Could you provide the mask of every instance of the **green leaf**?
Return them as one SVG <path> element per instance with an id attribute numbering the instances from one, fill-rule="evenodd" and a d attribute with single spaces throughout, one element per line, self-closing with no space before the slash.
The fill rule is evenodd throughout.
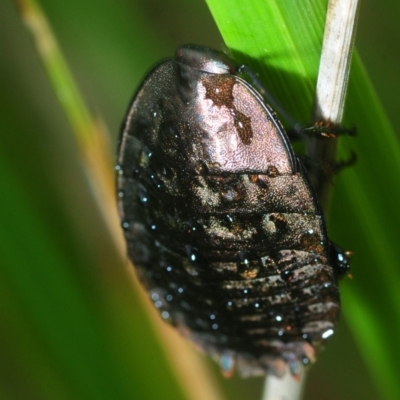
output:
<path id="1" fill-rule="evenodd" d="M 207 2 L 224 39 L 226 44 L 237 62 L 251 66 L 260 76 L 266 86 L 287 109 L 301 122 L 310 123 L 311 117 L 312 105 L 322 43 L 322 39 L 326 6 L 326 2 L 307 0 L 293 2 L 289 1 L 259 1 L 243 2 L 235 0 L 230 2 L 209 0 Z"/>

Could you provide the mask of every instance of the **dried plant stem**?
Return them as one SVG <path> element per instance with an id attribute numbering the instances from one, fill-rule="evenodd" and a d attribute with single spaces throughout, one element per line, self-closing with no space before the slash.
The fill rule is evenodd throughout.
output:
<path id="1" fill-rule="evenodd" d="M 314 121 L 327 121 L 337 124 L 341 124 L 353 48 L 358 11 L 359 0 L 329 0 L 321 59 L 318 77 L 314 113 Z M 315 167 L 311 167 L 309 174 L 312 184 L 323 207 L 327 209 L 329 198 L 329 190 L 331 186 L 320 167 L 322 165 L 328 166 L 334 163 L 337 144 L 337 139 L 321 139 L 313 137 L 307 141 L 307 154 L 315 163 Z"/>
<path id="2" fill-rule="evenodd" d="M 293 377 L 288 368 L 284 376 L 281 378 L 276 377 L 271 375 L 266 378 L 265 383 L 264 391 L 262 400 L 296 400 L 301 398 L 304 386 L 305 376 L 305 370 L 297 377 Z"/>
<path id="3" fill-rule="evenodd" d="M 329 0 L 321 59 L 317 84 L 314 117 L 315 121 L 329 121 L 339 125 L 342 118 L 354 40 L 358 9 L 358 0 Z M 316 168 L 311 168 L 310 178 L 323 207 L 327 207 L 329 196 L 329 183 L 318 165 L 326 165 L 334 161 L 337 143 L 337 139 L 329 139 L 323 140 L 316 138 L 309 138 L 307 145 L 307 154 L 315 162 Z M 305 380 L 305 371 L 301 375 L 301 380 L 295 380 L 288 370 L 284 377 L 280 379 L 274 376 L 266 376 L 263 400 L 300 400 Z"/>

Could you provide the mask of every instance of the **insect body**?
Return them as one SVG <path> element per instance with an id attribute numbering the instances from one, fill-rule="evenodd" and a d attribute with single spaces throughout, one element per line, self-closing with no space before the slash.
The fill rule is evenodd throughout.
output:
<path id="1" fill-rule="evenodd" d="M 306 364 L 313 362 L 319 349 L 334 332 L 339 313 L 336 247 L 329 243 L 322 213 L 301 163 L 294 154 L 286 134 L 273 112 L 251 86 L 237 75 L 237 69 L 224 54 L 205 48 L 190 46 L 179 49 L 174 59 L 159 64 L 147 77 L 134 98 L 123 126 L 118 155 L 118 180 L 119 210 L 130 257 L 161 315 L 208 353 L 231 366 L 233 360 L 241 374 L 282 373 L 282 366 L 298 362 Z M 341 256 L 341 266 L 347 265 Z"/>

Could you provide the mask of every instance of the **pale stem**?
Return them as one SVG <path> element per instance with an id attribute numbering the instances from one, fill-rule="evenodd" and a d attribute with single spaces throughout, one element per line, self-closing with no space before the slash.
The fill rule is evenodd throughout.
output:
<path id="1" fill-rule="evenodd" d="M 339 125 L 342 119 L 348 80 L 358 12 L 359 0 L 329 0 L 327 16 L 315 98 L 314 121 L 329 121 Z M 311 182 L 323 207 L 328 208 L 329 194 L 331 185 L 321 169 L 322 165 L 328 166 L 334 163 L 337 144 L 337 139 L 321 139 L 313 137 L 307 141 L 307 154 L 314 163 L 309 172 Z"/>
<path id="2" fill-rule="evenodd" d="M 305 372 L 304 370 L 300 373 L 298 377 L 294 377 L 290 371 L 288 367 L 285 375 L 281 378 L 271 375 L 267 376 L 264 385 L 264 391 L 263 395 L 262 400 L 296 400 L 301 398 L 304 387 L 305 377 Z"/>

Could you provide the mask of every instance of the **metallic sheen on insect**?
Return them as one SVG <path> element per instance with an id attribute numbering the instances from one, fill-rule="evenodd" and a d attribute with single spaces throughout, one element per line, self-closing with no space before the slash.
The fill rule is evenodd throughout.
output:
<path id="1" fill-rule="evenodd" d="M 319 351 L 334 333 L 340 310 L 338 278 L 348 267 L 347 261 L 336 247 L 328 239 L 323 215 L 302 163 L 294 153 L 287 135 L 275 114 L 255 89 L 240 76 L 234 63 L 222 53 L 202 47 L 186 46 L 178 50 L 174 58 L 161 63 L 150 72 L 134 97 L 123 125 L 118 152 L 117 179 L 119 212 L 130 258 L 140 279 L 162 317 L 201 348 L 219 361 L 224 371 L 228 372 L 235 367 L 244 376 L 272 373 L 281 376 L 286 365 L 313 363 Z"/>

